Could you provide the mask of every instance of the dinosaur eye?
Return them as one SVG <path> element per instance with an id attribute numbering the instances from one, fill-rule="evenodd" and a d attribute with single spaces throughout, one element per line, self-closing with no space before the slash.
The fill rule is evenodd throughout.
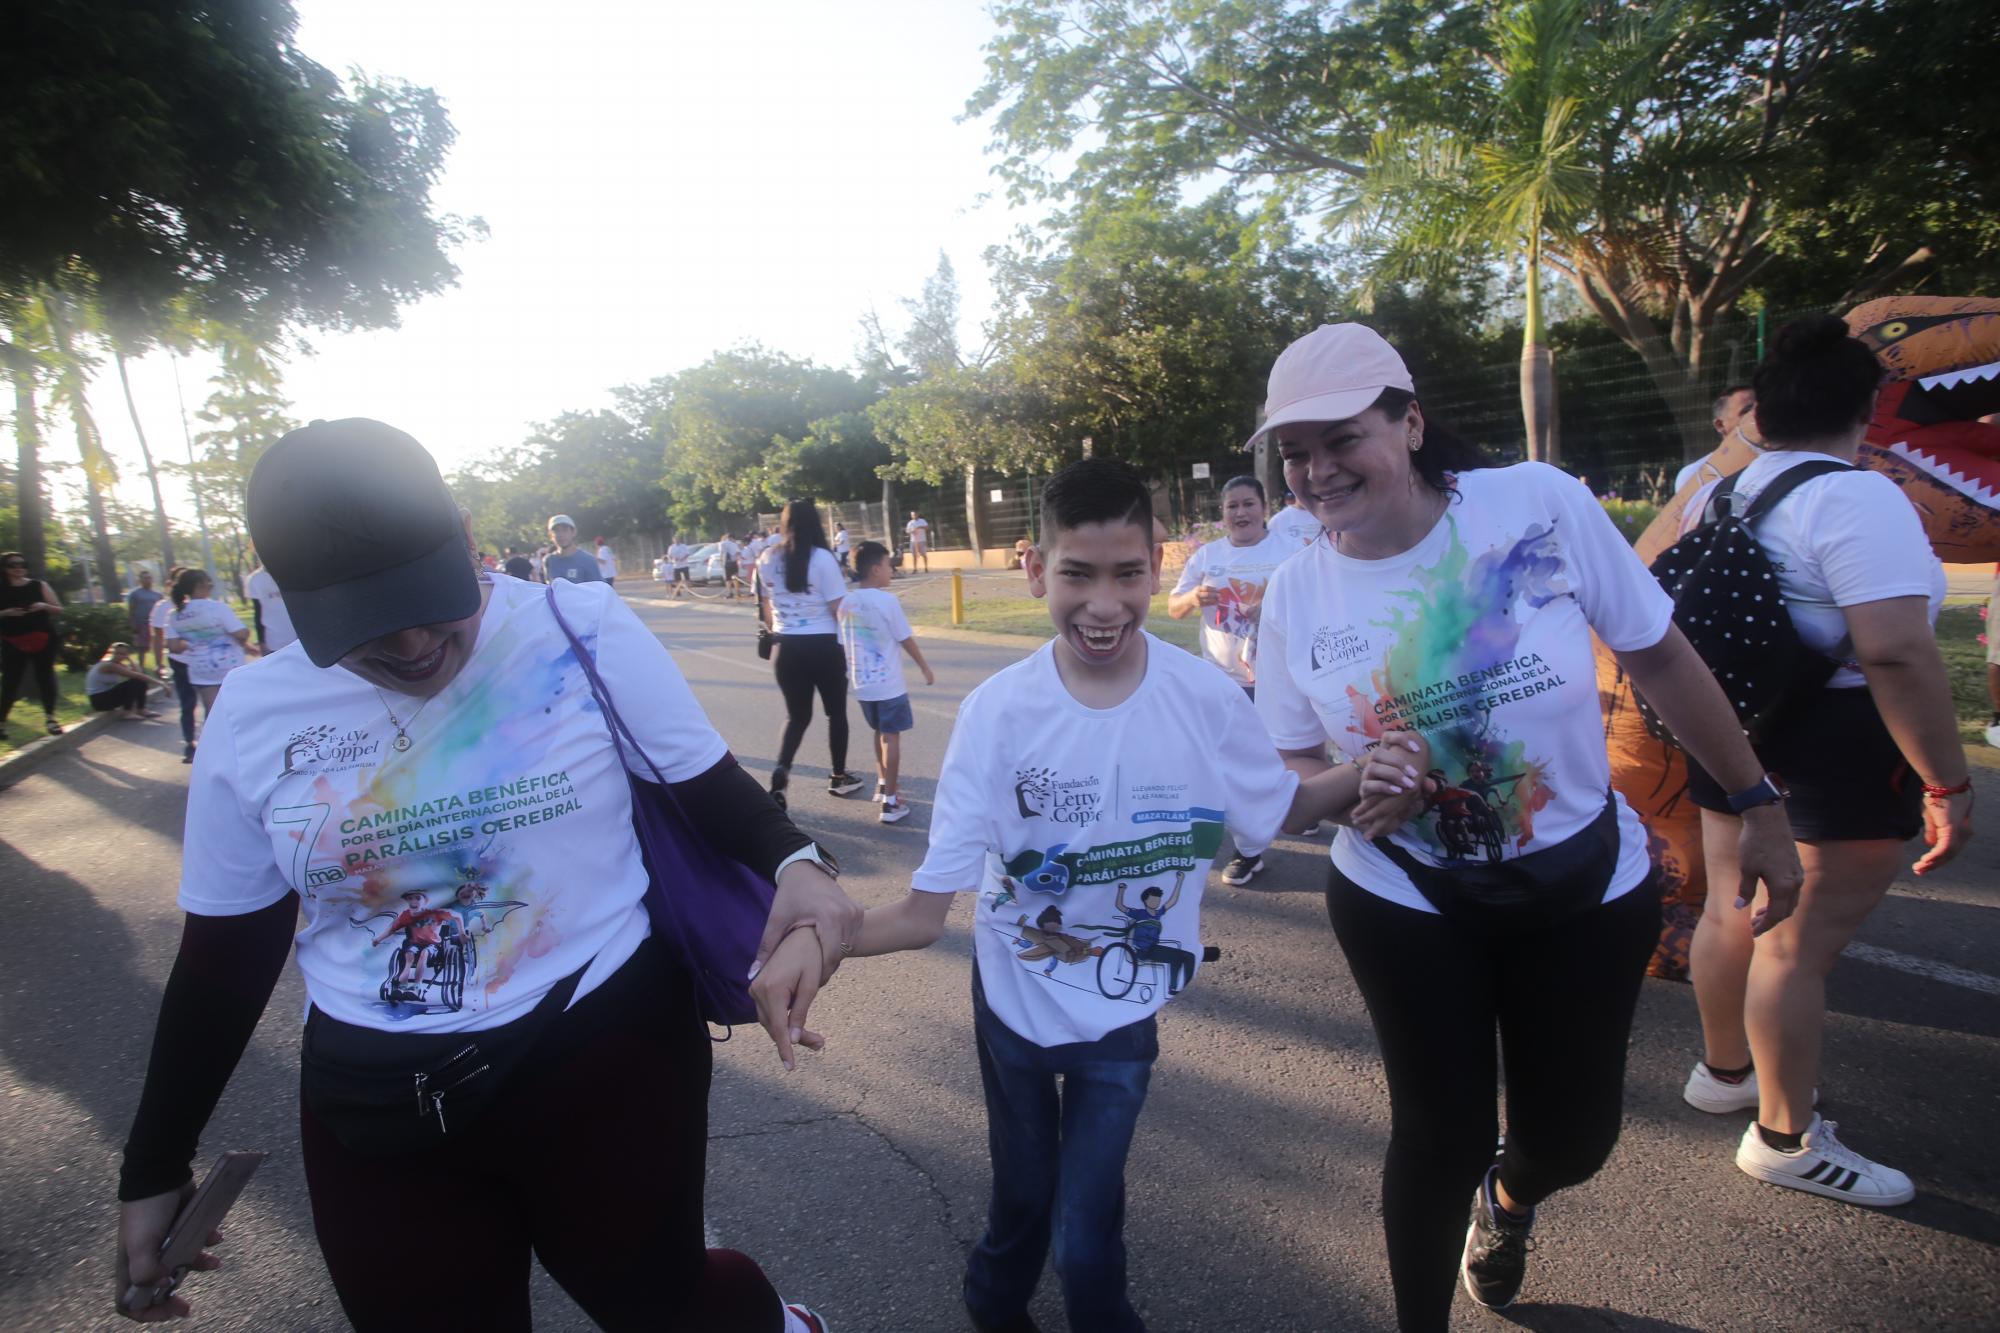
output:
<path id="1" fill-rule="evenodd" d="M 1897 340 L 1909 333 L 1911 329 L 1910 323 L 1905 320 L 1895 320 L 1879 326 L 1875 331 L 1878 337 L 1886 342 Z"/>

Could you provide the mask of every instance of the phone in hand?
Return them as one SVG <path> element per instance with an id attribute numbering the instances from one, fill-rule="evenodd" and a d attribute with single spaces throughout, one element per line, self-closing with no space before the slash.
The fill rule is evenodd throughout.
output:
<path id="1" fill-rule="evenodd" d="M 123 1304 L 129 1310 L 140 1310 L 163 1301 L 176 1288 L 204 1248 L 208 1237 L 221 1223 L 246 1184 L 268 1155 L 262 1151 L 224 1152 L 196 1192 L 177 1214 L 161 1246 L 160 1259 L 167 1276 L 148 1290 L 133 1284 L 126 1292 Z"/>

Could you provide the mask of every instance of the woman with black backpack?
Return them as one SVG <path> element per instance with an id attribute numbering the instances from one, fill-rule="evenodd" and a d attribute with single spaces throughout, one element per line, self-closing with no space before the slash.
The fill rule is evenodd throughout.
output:
<path id="1" fill-rule="evenodd" d="M 1495 468 L 1428 418 L 1400 355 L 1370 328 L 1323 326 L 1285 350 L 1271 372 L 1267 422 L 1291 489 L 1327 534 L 1271 573 L 1260 612 L 1256 708 L 1289 765 L 1304 778 L 1340 762 L 1363 763 L 1379 738 L 1395 728 L 1422 732 L 1429 755 L 1412 757 L 1406 796 L 1363 801 L 1334 839 L 1327 895 L 1333 928 L 1368 1007 L 1386 1068 L 1392 1124 L 1382 1181 L 1384 1227 L 1400 1328 L 1433 1333 L 1448 1326 L 1455 1274 L 1475 1302 L 1495 1309 L 1512 1303 L 1524 1280 L 1537 1204 L 1597 1173 L 1619 1138 L 1626 1052 L 1643 973 L 1659 937 L 1659 893 L 1640 820 L 1613 792 L 1593 666 L 1594 631 L 1691 746 L 1748 798 L 1766 803 L 1745 822 L 1741 864 L 1772 891 L 1758 929 L 1781 920 L 1801 873 L 1776 795 L 1709 672 L 1672 621 L 1672 604 L 1585 486 L 1544 463 Z M 1507 1115 L 1504 1153 L 1495 1161 L 1497 1046 L 1503 1051 Z"/>
<path id="2" fill-rule="evenodd" d="M 1846 1149 L 1815 1110 L 1827 974 L 1903 866 L 1904 843 L 1921 831 L 1932 848 L 1914 866 L 1920 876 L 1949 862 L 1969 840 L 1972 793 L 1947 676 L 1933 628 L 1947 584 L 1913 507 L 1888 477 L 1852 467 L 1883 377 L 1879 360 L 1836 316 L 1795 320 L 1780 330 L 1754 378 L 1756 424 L 1766 450 L 1734 478 L 1733 492 L 1752 507 L 1797 468 L 1820 471 L 1792 487 L 1752 523 L 1799 641 L 1820 660 L 1803 693 L 1757 738 L 1758 757 L 1790 786 L 1786 809 L 1806 875 L 1796 908 L 1784 923 L 1757 939 L 1717 886 L 1737 884 L 1739 818 L 1722 783 L 1690 758 L 1689 797 L 1701 810 L 1710 898 L 1691 945 L 1691 969 L 1706 1048 L 1683 1090 L 1689 1105 L 1716 1114 L 1756 1110 L 1735 1155 L 1738 1167 L 1759 1180 L 1868 1206 L 1899 1205 L 1915 1196 L 1908 1176 Z M 1713 485 L 1686 506 L 1690 525 L 1706 510 Z"/>

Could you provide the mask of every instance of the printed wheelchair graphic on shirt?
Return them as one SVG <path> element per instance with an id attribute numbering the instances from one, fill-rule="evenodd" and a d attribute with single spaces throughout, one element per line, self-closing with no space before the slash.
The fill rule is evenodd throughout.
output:
<path id="1" fill-rule="evenodd" d="M 406 907 L 399 913 L 385 910 L 349 923 L 361 929 L 372 929 L 375 922 L 389 920 L 371 940 L 371 947 L 380 947 L 400 933 L 401 937 L 391 954 L 386 977 L 377 989 L 380 1000 L 390 1006 L 415 1005 L 452 1012 L 462 1010 L 467 983 L 476 980 L 479 960 L 478 940 L 514 911 L 528 905 L 514 900 L 487 901 L 488 887 L 470 880 L 456 888 L 450 905 L 430 907 L 425 890 L 411 889 L 400 895 Z"/>
<path id="2" fill-rule="evenodd" d="M 1435 789 L 1426 799 L 1426 811 L 1435 814 L 1437 833 L 1448 859 L 1469 860 L 1481 853 L 1488 862 L 1501 861 L 1506 833 L 1499 809 L 1508 799 L 1497 794 L 1500 784 L 1517 785 L 1526 775 L 1522 773 L 1496 779 L 1490 765 L 1477 759 L 1467 763 L 1464 782 L 1452 784 L 1442 768 L 1433 768 L 1425 775 L 1435 783 Z"/>
<path id="3" fill-rule="evenodd" d="M 1171 897 L 1155 885 L 1140 891 L 1138 904 L 1127 903 L 1128 884 L 1119 883 L 1114 905 L 1127 919 L 1115 925 L 1065 924 L 1061 907 L 1050 903 L 1031 920 L 1025 912 L 1018 915 L 1012 930 L 997 921 L 993 929 L 1013 944 L 1017 960 L 1051 982 L 1079 989 L 1091 989 L 1064 973 L 1087 964 L 1095 991 L 1105 998 L 1149 1005 L 1163 985 L 1169 997 L 1178 994 L 1193 977 L 1197 958 L 1176 939 L 1162 939 L 1164 917 L 1178 901 L 1185 879 L 1185 871 L 1178 872 Z M 1004 875 L 991 903 L 995 909 L 1016 901 L 1022 887 Z M 1220 957 L 1216 948 L 1204 950 L 1203 962 Z"/>

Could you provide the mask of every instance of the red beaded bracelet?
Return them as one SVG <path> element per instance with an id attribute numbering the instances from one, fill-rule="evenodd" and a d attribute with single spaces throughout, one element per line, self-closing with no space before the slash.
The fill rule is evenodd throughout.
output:
<path id="1" fill-rule="evenodd" d="M 1969 777 L 1964 782 L 1954 786 L 1938 786 L 1925 783 L 1922 788 L 1924 796 L 1945 798 L 1956 795 L 1966 793 L 1972 790 L 1972 783 Z"/>

